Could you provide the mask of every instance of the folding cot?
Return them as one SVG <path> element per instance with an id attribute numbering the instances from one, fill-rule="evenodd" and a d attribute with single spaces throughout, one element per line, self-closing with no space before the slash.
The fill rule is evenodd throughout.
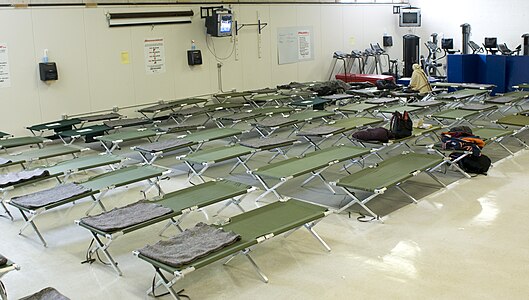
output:
<path id="1" fill-rule="evenodd" d="M 264 282 L 269 282 L 267 278 L 250 255 L 253 248 L 265 241 L 284 233 L 288 234 L 302 227 L 306 228 L 323 246 L 329 252 L 329 247 L 313 229 L 320 220 L 331 213 L 328 209 L 312 204 L 293 199 L 287 201 L 275 202 L 230 218 L 229 221 L 217 227 L 240 235 L 240 239 L 236 242 L 179 267 L 174 267 L 155 258 L 148 257 L 142 254 L 142 250 L 132 252 L 139 258 L 152 265 L 159 279 L 157 283 L 153 285 L 152 290 L 163 285 L 175 299 L 180 299 L 179 295 L 172 287 L 176 282 L 193 271 L 225 258 L 229 258 L 223 265 L 227 264 L 238 255 L 242 255 L 246 257 Z M 163 271 L 167 272 L 172 275 L 171 279 L 166 278 Z"/>
<path id="2" fill-rule="evenodd" d="M 443 161 L 443 158 L 436 155 L 420 154 L 410 152 L 389 158 L 377 164 L 342 178 L 335 182 L 330 182 L 331 185 L 340 187 L 351 199 L 351 201 L 339 209 L 339 213 L 355 204 L 359 204 L 363 208 L 375 219 L 379 219 L 379 216 L 372 211 L 366 204 L 373 199 L 380 195 L 384 194 L 389 188 L 394 187 L 401 192 L 415 203 L 418 201 L 402 188 L 401 184 L 407 180 L 424 172 L 437 182 L 441 187 L 447 187 L 431 172 L 433 168 Z M 362 200 L 357 196 L 353 190 L 365 191 L 372 194 Z"/>
<path id="3" fill-rule="evenodd" d="M 214 94 L 213 96 L 219 103 L 230 102 L 228 101 L 234 98 L 242 98 L 245 102 L 250 103 L 249 98 L 254 94 L 250 92 L 240 92 L 234 91 L 236 92 L 230 92 Z"/>
<path id="4" fill-rule="evenodd" d="M 485 146 L 492 144 L 497 144 L 511 155 L 515 154 L 501 142 L 506 138 L 510 137 L 514 138 L 524 146 L 527 147 L 527 145 L 515 135 L 516 131 L 508 129 L 485 127 L 478 127 L 473 129 L 473 135 L 478 137 L 485 142 Z M 444 161 L 431 170 L 436 170 L 444 165 L 450 166 L 470 180 L 471 176 L 459 166 L 459 162 L 467 156 L 472 155 L 472 151 L 454 150 L 445 150 L 441 149 L 436 145 L 427 146 L 428 150 L 436 153 L 443 157 Z M 458 152 L 459 156 L 455 159 L 449 158 L 449 153 Z"/>
<path id="5" fill-rule="evenodd" d="M 254 94 L 277 94 L 278 92 L 277 88 L 272 88 L 266 87 L 268 88 L 264 88 L 252 90 L 245 91 Z"/>
<path id="6" fill-rule="evenodd" d="M 405 104 L 403 105 L 396 105 L 385 107 L 380 107 L 380 108 L 376 110 L 376 113 L 381 116 L 388 122 L 391 118 L 391 114 L 397 111 L 398 112 L 402 114 L 406 111 L 409 113 L 412 118 L 416 118 L 416 113 L 420 112 L 420 111 L 424 110 L 424 108 L 417 106 L 413 106 Z"/>
<path id="7" fill-rule="evenodd" d="M 359 117 L 363 116 L 368 115 L 375 117 L 374 111 L 382 105 L 380 104 L 371 104 L 363 102 L 353 102 L 355 103 L 351 103 L 344 106 L 339 106 L 333 110 L 346 118 L 350 115 L 358 116 Z"/>
<path id="8" fill-rule="evenodd" d="M 289 104 L 290 106 L 299 107 L 306 109 L 323 110 L 326 105 L 332 102 L 330 101 L 332 100 L 325 99 L 318 97 L 312 97 L 314 98 L 303 99 L 295 101 L 290 102 Z"/>
<path id="9" fill-rule="evenodd" d="M 281 91 L 281 94 L 286 96 L 290 96 L 292 99 L 293 100 L 303 100 L 313 98 L 317 96 L 317 93 L 307 90 L 301 90 L 294 89 L 286 91 Z"/>
<path id="10" fill-rule="evenodd" d="M 501 96 L 494 97 L 486 99 L 484 102 L 490 104 L 501 106 L 503 107 L 503 111 L 500 106 L 497 111 L 503 115 L 511 108 L 515 108 L 519 111 L 523 110 L 522 106 L 529 98 L 529 91 L 515 91 L 513 92 L 507 93 Z"/>
<path id="11" fill-rule="evenodd" d="M 143 191 L 145 197 L 149 189 L 154 187 L 158 190 L 159 194 L 163 193 L 158 183 L 161 177 L 169 174 L 172 171 L 152 166 L 148 166 L 136 165 L 123 168 L 95 176 L 82 183 L 68 184 L 62 184 L 50 189 L 10 199 L 7 203 L 17 208 L 26 222 L 21 229 L 19 235 L 29 224 L 33 228 L 43 245 L 47 245 L 39 230 L 35 224 L 34 219 L 41 214 L 50 209 L 67 204 L 86 197 L 91 197 L 94 202 L 87 211 L 87 216 L 93 208 L 98 205 L 105 211 L 107 211 L 101 200 L 110 190 L 145 180 L 149 182 L 149 188 Z M 60 191 L 59 195 L 55 194 Z M 99 194 L 96 198 L 95 194 Z"/>
<path id="12" fill-rule="evenodd" d="M 225 102 L 221 103 L 209 104 L 199 107 L 201 106 L 186 108 L 170 113 L 171 118 L 177 123 L 181 123 L 192 117 L 202 115 L 206 115 L 206 120 L 201 124 L 205 124 L 213 117 L 213 113 L 225 110 L 232 111 L 248 106 L 243 103 L 238 103 Z"/>
<path id="13" fill-rule="evenodd" d="M 120 114 L 113 112 L 111 113 L 88 115 L 76 117 L 84 123 L 113 120 L 122 118 L 123 116 Z"/>
<path id="14" fill-rule="evenodd" d="M 231 138 L 235 141 L 238 141 L 237 136 L 245 132 L 243 130 L 231 128 L 214 128 L 212 129 L 202 130 L 187 135 L 183 135 L 178 138 L 170 140 L 155 142 L 150 144 L 146 144 L 133 147 L 131 149 L 139 152 L 142 157 L 147 164 L 152 164 L 157 159 L 164 156 L 166 154 L 175 151 L 188 148 L 190 152 L 198 151 L 206 142 L 227 138 Z"/>
<path id="15" fill-rule="evenodd" d="M 85 142 L 95 142 L 95 137 L 103 135 L 113 128 L 106 125 L 98 124 L 99 125 L 94 125 L 81 128 L 62 131 L 58 133 L 59 138 L 67 145 L 71 145 L 77 140 L 84 137 Z"/>
<path id="16" fill-rule="evenodd" d="M 520 90 L 522 90 L 529 89 L 529 83 L 520 83 L 522 84 L 514 85 L 513 84 L 513 89 Z"/>
<path id="17" fill-rule="evenodd" d="M 16 270 L 20 270 L 20 267 L 13 262 L 9 260 L 4 264 L 0 264 L 0 279 L 5 275 L 10 272 Z M 3 300 L 7 300 L 7 293 L 5 288 L 2 282 L 0 280 L 0 299 Z M 1 254 L 0 257 L 4 257 Z"/>
<path id="18" fill-rule="evenodd" d="M 293 108 L 286 107 L 272 106 L 267 107 L 262 107 L 245 111 L 213 118 L 213 120 L 220 129 L 226 126 L 225 123 L 230 122 L 232 123 L 230 127 L 232 127 L 241 122 L 250 120 L 254 120 L 256 123 L 258 118 L 259 119 L 276 114 L 281 114 L 284 116 L 288 114 L 294 110 Z"/>
<path id="19" fill-rule="evenodd" d="M 341 93 L 339 94 L 335 94 L 319 97 L 325 100 L 329 100 L 331 104 L 332 103 L 343 103 L 352 99 L 355 96 L 348 94 Z"/>
<path id="20" fill-rule="evenodd" d="M 296 134 L 300 136 L 310 144 L 302 151 L 302 155 L 312 147 L 316 150 L 321 150 L 320 145 L 332 137 L 338 135 L 341 137 L 333 144 L 337 144 L 344 137 L 353 143 L 355 142 L 347 136 L 347 133 L 353 130 L 364 128 L 381 123 L 385 120 L 380 118 L 360 117 L 352 117 L 330 122 L 325 125 L 301 131 Z M 319 139 L 318 143 L 315 139 Z"/>
<path id="21" fill-rule="evenodd" d="M 25 169 L 29 167 L 33 163 L 39 160 L 44 160 L 50 158 L 66 155 L 71 155 L 75 158 L 77 154 L 81 152 L 91 150 L 88 148 L 81 148 L 65 145 L 54 145 L 39 149 L 30 150 L 22 152 L 14 153 L 10 155 L 0 157 L 0 168 L 6 167 L 19 164 Z"/>
<path id="22" fill-rule="evenodd" d="M 494 112 L 497 107 L 491 104 L 467 104 L 462 106 L 448 109 L 425 116 L 432 119 L 442 126 L 452 127 L 461 124 L 466 123 L 472 126 L 473 122 L 482 118 L 487 118 Z M 446 125 L 442 122 L 446 120 L 453 123 Z"/>
<path id="23" fill-rule="evenodd" d="M 312 110 L 308 110 L 297 113 L 292 114 L 287 117 L 270 117 L 251 124 L 254 129 L 263 137 L 267 137 L 270 136 L 278 130 L 287 127 L 291 127 L 293 128 L 289 136 L 303 127 L 304 123 L 310 122 L 317 119 L 322 119 L 322 122 L 327 122 L 326 118 L 330 118 L 334 116 L 334 112 Z"/>
<path id="24" fill-rule="evenodd" d="M 292 97 L 288 95 L 278 94 L 274 94 L 270 95 L 255 95 L 250 98 L 250 101 L 257 107 L 262 107 L 268 105 L 269 103 L 273 103 L 275 105 L 279 106 L 283 106 L 286 102 L 290 102 L 292 99 Z"/>
<path id="25" fill-rule="evenodd" d="M 72 144 L 76 140 L 80 138 L 84 138 L 86 142 L 94 142 L 98 136 L 102 136 L 112 130 L 117 130 L 125 127 L 142 126 L 147 125 L 152 123 L 152 121 L 146 118 L 121 118 L 123 119 L 105 121 L 103 124 L 93 125 L 92 126 L 69 130 L 60 132 L 58 135 L 63 140 L 65 144 Z M 65 141 L 69 138 L 69 142 Z"/>
<path id="26" fill-rule="evenodd" d="M 426 112 L 440 110 L 443 105 L 444 107 L 445 103 L 444 102 L 436 100 L 425 100 L 427 101 L 422 101 L 408 102 L 407 105 L 415 107 L 419 107 L 423 109 Z"/>
<path id="27" fill-rule="evenodd" d="M 109 165 L 114 169 L 112 165 L 121 163 L 125 159 L 112 155 L 100 155 L 85 156 L 66 161 L 60 162 L 52 166 L 26 171 L 22 171 L 17 173 L 0 176 L 0 191 L 3 195 L 0 199 L 2 205 L 8 216 L 13 220 L 13 217 L 5 205 L 4 201 L 8 198 L 8 192 L 16 188 L 36 183 L 37 182 L 53 178 L 57 179 L 59 183 L 67 181 L 68 177 L 77 172 L 99 167 Z M 62 180 L 58 177 L 64 176 Z M 116 168 L 120 168 L 119 164 Z"/>
<path id="28" fill-rule="evenodd" d="M 468 83 L 460 83 L 440 82 L 434 82 L 436 83 L 431 83 L 432 87 L 446 88 L 463 89 L 469 89 L 486 90 L 490 91 L 497 86 L 493 84 L 488 84 Z"/>
<path id="29" fill-rule="evenodd" d="M 150 143 L 152 138 L 156 138 L 153 140 L 157 140 L 165 132 L 151 129 L 142 128 L 133 131 L 129 131 L 119 132 L 107 135 L 97 136 L 99 137 L 94 138 L 99 141 L 104 148 L 106 153 L 111 154 L 114 150 L 118 148 L 121 143 L 142 139 L 148 139 Z"/>
<path id="30" fill-rule="evenodd" d="M 488 96 L 489 92 L 488 90 L 472 89 L 461 89 L 463 90 L 458 90 L 454 92 L 445 94 L 440 94 L 435 96 L 435 100 L 448 102 L 452 106 L 456 106 L 461 104 L 459 103 L 468 103 L 472 101 L 484 100 Z"/>
<path id="31" fill-rule="evenodd" d="M 426 138 L 430 138 L 434 142 L 438 141 L 436 134 L 437 130 L 441 129 L 441 126 L 431 126 L 423 128 L 412 127 L 412 133 L 410 136 L 397 139 L 392 139 L 387 142 L 369 141 L 363 141 L 356 139 L 354 140 L 358 143 L 363 147 L 367 147 L 367 144 L 376 144 L 381 147 L 377 148 L 375 154 L 382 160 L 380 154 L 384 149 L 388 153 L 402 146 L 407 146 L 408 150 L 413 152 L 413 150 L 408 143 L 413 140 L 415 145 L 421 140 Z"/>
<path id="32" fill-rule="evenodd" d="M 257 153 L 264 151 L 275 151 L 276 153 L 270 161 L 278 155 L 281 154 L 286 158 L 286 152 L 298 141 L 295 139 L 271 138 L 265 138 L 253 142 L 247 141 L 238 145 L 230 145 L 203 150 L 198 151 L 187 155 L 178 156 L 177 159 L 183 161 L 192 173 L 188 179 L 191 183 L 191 179 L 195 176 L 201 180 L 201 182 L 206 182 L 202 176 L 212 165 L 234 159 L 238 160 L 228 173 L 230 174 L 240 165 L 244 167 L 248 173 L 251 170 L 246 163 Z M 202 169 L 198 171 L 194 164 L 202 165 Z M 287 148 L 286 151 L 282 149 Z"/>
<path id="33" fill-rule="evenodd" d="M 304 175 L 311 174 L 309 178 L 300 185 L 303 186 L 315 178 L 319 178 L 331 192 L 335 193 L 334 189 L 329 185 L 321 174 L 324 171 L 335 164 L 345 161 L 357 158 L 361 158 L 365 155 L 372 153 L 372 150 L 358 147 L 341 145 L 317 151 L 301 156 L 295 157 L 279 162 L 267 165 L 250 171 L 258 181 L 262 184 L 266 191 L 256 198 L 257 202 L 271 192 L 279 199 L 283 199 L 277 191 L 278 188 L 290 180 Z M 266 182 L 265 178 L 277 181 L 280 181 L 271 187 Z"/>
<path id="34" fill-rule="evenodd" d="M 351 89 L 346 91 L 347 94 L 352 94 L 350 95 L 358 96 L 364 98 L 373 98 L 381 95 L 384 92 L 381 90 L 379 90 L 375 87 L 370 87 L 372 88 L 355 89 Z"/>
<path id="35" fill-rule="evenodd" d="M 238 204 L 251 192 L 255 191 L 254 187 L 240 183 L 227 180 L 219 179 L 186 188 L 166 194 L 162 198 L 151 201 L 139 202 L 91 217 L 86 217 L 74 222 L 80 226 L 90 231 L 95 244 L 88 249 L 86 262 L 93 263 L 92 255 L 101 250 L 115 271 L 121 276 L 122 273 L 117 264 L 108 251 L 109 245 L 119 237 L 161 222 L 169 221 L 160 233 L 161 234 L 172 225 L 182 232 L 180 224 L 189 214 L 202 208 L 229 200 L 224 207 L 219 210 L 217 214 L 231 204 L 235 205 L 244 213 L 244 209 Z M 151 212 L 161 207 L 166 209 L 156 213 Z M 143 215 L 137 214 L 140 208 Z M 117 222 L 116 217 L 120 220 L 125 222 Z"/>
<path id="36" fill-rule="evenodd" d="M 377 98 L 374 98 L 365 100 L 365 103 L 370 104 L 375 104 L 385 106 L 394 104 L 399 102 L 400 101 L 399 98 L 387 97 L 381 97 Z"/>
<path id="37" fill-rule="evenodd" d="M 0 150 L 6 150 L 12 148 L 18 147 L 25 146 L 37 145 L 40 149 L 43 146 L 41 145 L 47 142 L 50 142 L 50 140 L 41 137 L 33 136 L 28 136 L 26 137 L 22 137 L 4 138 L 0 139 Z"/>
<path id="38" fill-rule="evenodd" d="M 45 132 L 51 130 L 55 132 L 53 133 L 58 133 L 62 131 L 71 130 L 77 125 L 81 124 L 83 121 L 78 118 L 73 118 L 71 119 L 67 119 L 37 124 L 27 127 L 28 131 L 29 129 L 33 135 L 38 136 L 36 135 L 42 136 Z"/>
<path id="39" fill-rule="evenodd" d="M 142 117 L 140 118 L 123 118 L 116 120 L 110 120 L 103 122 L 103 125 L 110 127 L 112 129 L 119 129 L 127 127 L 131 127 L 148 125 L 153 123 L 152 120 Z"/>
<path id="40" fill-rule="evenodd" d="M 186 106 L 192 105 L 196 105 L 207 102 L 207 99 L 197 98 L 185 98 L 187 99 L 170 100 L 172 101 L 163 102 L 153 105 L 139 109 L 138 112 L 142 114 L 145 117 L 153 121 L 157 118 L 159 114 L 166 112 L 174 112 Z"/>
<path id="41" fill-rule="evenodd" d="M 529 146 L 521 140 L 522 139 L 517 138 L 517 135 L 529 129 L 529 116 L 519 113 L 521 114 L 517 114 L 503 117 L 495 121 L 492 122 L 499 125 L 502 127 L 507 129 L 510 126 L 519 127 L 521 128 L 513 130 L 513 132 L 512 136 L 516 137 L 519 142 L 523 144 L 525 148 L 529 148 Z"/>

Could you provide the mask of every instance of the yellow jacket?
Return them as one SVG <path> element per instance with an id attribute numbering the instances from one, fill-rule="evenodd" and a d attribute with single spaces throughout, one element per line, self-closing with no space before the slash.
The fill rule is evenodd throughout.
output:
<path id="1" fill-rule="evenodd" d="M 424 94 L 428 93 L 432 91 L 432 88 L 425 73 L 422 69 L 419 64 L 414 64 L 413 67 L 413 71 L 409 86 L 412 89 L 419 92 L 420 94 Z"/>

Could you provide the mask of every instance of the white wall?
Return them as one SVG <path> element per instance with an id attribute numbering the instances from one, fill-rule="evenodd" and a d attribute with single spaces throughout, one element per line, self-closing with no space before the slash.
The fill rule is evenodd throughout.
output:
<path id="1" fill-rule="evenodd" d="M 21 9 L 0 8 L 0 43 L 7 43 L 9 48 L 9 62 L 12 75 L 10 88 L 0 88 L 0 99 L 3 110 L 0 114 L 0 130 L 20 135 L 27 134 L 24 126 L 60 118 L 62 114 L 74 114 L 152 102 L 162 99 L 172 99 L 218 92 L 217 81 L 217 61 L 207 49 L 204 21 L 200 19 L 199 5 L 174 5 L 176 6 L 110 7 L 85 8 L 81 7 L 32 8 Z M 401 47 L 398 36 L 402 35 L 390 5 L 290 5 L 271 4 L 267 5 L 232 5 L 236 18 L 243 23 L 255 23 L 258 11 L 262 21 L 270 23 L 262 33 L 262 57 L 258 59 L 256 27 L 244 27 L 238 37 L 238 55 L 223 61 L 223 90 L 236 89 L 240 90 L 260 88 L 289 82 L 327 79 L 332 53 L 337 50 L 365 49 L 372 42 L 381 42 L 383 33 L 394 35 L 396 45 L 389 52 L 400 59 Z M 313 26 L 315 60 L 296 64 L 277 65 L 277 28 L 287 26 Z M 193 24 L 109 28 L 105 16 L 106 11 L 153 11 L 194 9 Z M 147 75 L 144 67 L 143 39 L 164 37 L 165 45 L 167 70 L 164 74 Z M 59 71 L 59 80 L 48 84 L 39 81 L 37 66 L 42 57 L 44 49 L 49 49 L 49 60 L 57 63 Z M 196 40 L 197 47 L 202 50 L 204 61 L 202 66 L 188 67 L 185 51 L 190 48 L 190 39 Z M 232 47 L 230 38 L 214 38 L 210 40 L 214 45 L 218 56 L 226 56 Z M 129 51 L 131 64 L 122 64 L 120 58 L 121 51 Z"/>

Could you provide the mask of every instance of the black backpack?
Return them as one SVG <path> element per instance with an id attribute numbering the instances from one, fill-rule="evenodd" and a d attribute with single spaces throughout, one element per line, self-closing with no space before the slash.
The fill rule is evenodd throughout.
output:
<path id="1" fill-rule="evenodd" d="M 480 156 L 469 155 L 458 161 L 458 165 L 466 172 L 476 174 L 482 174 L 486 175 L 491 165 L 491 161 L 489 157 L 483 154 L 479 155 Z M 453 159 L 462 154 L 459 153 L 453 153 L 449 156 Z"/>
<path id="2" fill-rule="evenodd" d="M 395 139 L 398 139 L 411 136 L 413 128 L 413 123 L 406 110 L 402 115 L 399 111 L 395 111 L 391 119 L 390 124 L 390 130 L 393 135 Z"/>

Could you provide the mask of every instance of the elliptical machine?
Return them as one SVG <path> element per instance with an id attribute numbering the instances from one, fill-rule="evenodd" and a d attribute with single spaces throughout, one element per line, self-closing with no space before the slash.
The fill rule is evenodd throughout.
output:
<path id="1" fill-rule="evenodd" d="M 428 56 L 425 60 L 424 56 L 421 57 L 421 63 L 424 70 L 427 76 L 431 76 L 437 78 L 442 78 L 446 77 L 440 74 L 442 74 L 438 69 L 442 67 L 442 63 L 438 62 L 442 59 L 445 58 L 447 54 L 445 50 L 443 55 L 439 56 L 437 55 L 443 53 L 442 49 L 438 45 L 438 33 L 431 33 L 432 41 L 427 41 L 425 44 L 428 50 Z"/>

